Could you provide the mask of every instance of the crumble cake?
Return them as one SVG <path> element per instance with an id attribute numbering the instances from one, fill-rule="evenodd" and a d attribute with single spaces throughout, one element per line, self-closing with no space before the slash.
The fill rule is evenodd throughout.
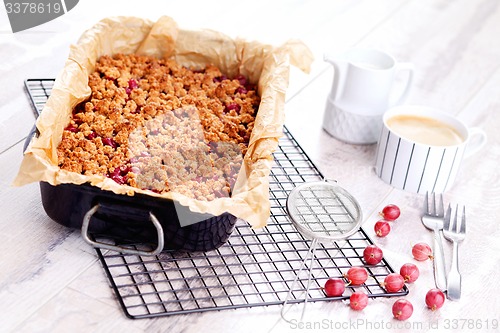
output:
<path id="1" fill-rule="evenodd" d="M 62 140 L 57 148 L 59 168 L 87 175 L 94 174 L 107 176 L 119 184 L 127 185 L 160 193 L 174 191 L 196 199 L 208 200 L 229 195 L 246 152 L 260 100 L 256 90 L 242 74 L 230 80 L 218 68 L 209 65 L 202 69 L 190 69 L 182 66 L 172 59 L 162 59 L 146 56 L 117 54 L 119 55 L 99 57 L 94 72 L 89 75 L 90 98 L 75 107 L 70 122 L 63 132 Z"/>

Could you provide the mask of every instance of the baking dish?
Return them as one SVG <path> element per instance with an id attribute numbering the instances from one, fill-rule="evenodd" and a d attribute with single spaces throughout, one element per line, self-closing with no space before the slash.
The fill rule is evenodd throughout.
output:
<path id="1" fill-rule="evenodd" d="M 36 124 L 39 134 L 29 142 L 14 185 L 19 186 L 33 182 L 40 182 L 44 207 L 51 218 L 62 224 L 74 227 L 82 227 L 83 237 L 95 246 L 108 247 L 102 244 L 96 244 L 88 234 L 116 228 L 108 226 L 103 220 L 119 223 L 132 224 L 132 231 L 123 230 L 136 241 L 140 235 L 159 244 L 153 252 L 158 253 L 163 249 L 194 251 L 206 251 L 218 247 L 227 239 L 238 217 L 256 228 L 265 226 L 270 214 L 269 191 L 269 176 L 273 153 L 283 132 L 285 91 L 287 87 L 290 65 L 294 64 L 304 71 L 308 71 L 313 58 L 307 47 L 298 41 L 290 41 L 278 47 L 229 37 L 210 30 L 194 31 L 179 29 L 171 18 L 163 17 L 156 22 L 132 17 L 105 18 L 83 34 L 77 45 L 71 48 L 69 57 L 61 74 L 57 77 L 48 100 Z M 74 107 L 88 98 L 90 91 L 88 84 L 88 75 L 93 72 L 97 56 L 118 53 L 128 54 L 133 53 L 173 59 L 187 67 L 199 68 L 212 63 L 229 77 L 246 76 L 257 88 L 261 101 L 246 153 L 230 196 L 210 201 L 193 199 L 178 193 L 154 193 L 150 191 L 121 185 L 108 178 L 94 174 L 81 174 L 58 168 L 57 146 Z M 134 228 L 142 223 L 148 231 L 138 231 Z M 192 216 L 193 223 L 184 223 L 185 215 Z M 177 212 L 180 207 L 183 211 L 180 224 Z M 162 210 L 161 205 L 170 206 Z"/>

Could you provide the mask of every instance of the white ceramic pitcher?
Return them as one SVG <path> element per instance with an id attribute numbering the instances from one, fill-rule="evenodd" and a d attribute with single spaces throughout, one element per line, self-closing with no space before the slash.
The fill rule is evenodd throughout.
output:
<path id="1" fill-rule="evenodd" d="M 399 63 L 390 55 L 377 49 L 370 49 L 354 48 L 334 57 L 325 55 L 325 60 L 333 65 L 335 71 L 333 83 L 329 99 L 338 107 L 347 111 L 356 110 L 355 112 L 370 115 L 380 114 L 392 106 L 402 103 L 406 98 L 411 87 L 413 76 L 413 65 L 409 63 Z M 396 75 L 404 70 L 408 72 L 406 83 L 402 87 L 402 91 L 397 97 L 391 96 L 393 89 Z"/>

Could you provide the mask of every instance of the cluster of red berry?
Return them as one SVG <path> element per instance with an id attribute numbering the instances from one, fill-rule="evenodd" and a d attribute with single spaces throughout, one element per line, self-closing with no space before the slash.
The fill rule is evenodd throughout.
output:
<path id="1" fill-rule="evenodd" d="M 395 221 L 400 215 L 400 211 L 399 207 L 393 204 L 391 204 L 384 207 L 383 210 L 378 214 L 383 218 L 376 222 L 374 226 L 374 231 L 378 237 L 384 237 L 389 234 L 391 230 L 391 226 L 389 222 Z"/>
<path id="2" fill-rule="evenodd" d="M 350 268 L 344 276 L 348 280 L 347 284 L 342 278 L 331 278 L 326 281 L 323 289 L 328 297 L 340 297 L 344 292 L 346 286 L 356 286 L 361 285 L 366 282 L 368 275 L 366 268 L 359 266 Z M 388 292 L 397 292 L 404 288 L 405 283 L 414 283 L 418 278 L 420 273 L 418 268 L 415 264 L 407 263 L 401 266 L 399 273 L 390 273 L 385 278 L 382 286 Z M 400 210 L 398 206 L 391 204 L 384 207 L 380 214 L 384 220 L 378 221 L 375 225 L 375 233 L 380 237 L 384 237 L 389 233 L 391 228 L 389 222 L 394 222 L 400 215 Z M 399 320 L 406 320 L 413 314 L 413 305 L 407 299 L 399 299 L 392 305 L 392 312 L 395 318 Z M 383 260 L 383 250 L 377 246 L 372 244 L 367 246 L 363 252 L 363 256 L 364 262 L 368 265 L 377 265 Z M 425 300 L 428 307 L 433 311 L 439 309 L 443 304 L 445 298 L 443 292 L 435 287 L 427 292 Z M 424 243 L 418 243 L 412 247 L 412 255 L 416 260 L 421 261 L 433 258 L 430 246 Z M 352 309 L 357 310 L 362 310 L 368 305 L 368 295 L 359 291 L 352 293 L 349 299 L 349 304 Z"/>

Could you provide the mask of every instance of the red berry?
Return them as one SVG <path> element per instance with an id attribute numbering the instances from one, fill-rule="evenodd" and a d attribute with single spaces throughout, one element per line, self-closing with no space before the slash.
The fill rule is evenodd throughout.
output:
<path id="1" fill-rule="evenodd" d="M 121 185 L 125 184 L 126 182 L 126 178 L 122 176 L 117 176 L 112 178 L 115 182 Z"/>
<path id="2" fill-rule="evenodd" d="M 441 308 L 444 303 L 445 299 L 444 293 L 440 290 L 436 288 L 433 288 L 427 292 L 425 299 L 425 301 L 428 307 L 429 308 L 433 311 L 437 310 L 437 309 Z"/>
<path id="3" fill-rule="evenodd" d="M 375 223 L 374 228 L 375 232 L 378 237 L 383 237 L 387 236 L 390 232 L 391 228 L 389 223 L 386 221 L 385 221 L 382 220 Z"/>
<path id="4" fill-rule="evenodd" d="M 135 89 L 139 87 L 138 82 L 134 79 L 130 79 L 128 82 L 128 87 L 131 89 Z"/>
<path id="5" fill-rule="evenodd" d="M 368 274 L 365 268 L 363 267 L 351 267 L 348 271 L 346 275 L 346 277 L 351 285 L 360 285 L 364 283 L 367 279 L 368 278 Z"/>
<path id="6" fill-rule="evenodd" d="M 110 174 L 108 174 L 108 177 L 115 181 L 117 183 L 121 185 L 125 184 L 126 182 L 126 177 L 122 175 L 119 168 L 115 168 L 113 172 Z"/>
<path id="7" fill-rule="evenodd" d="M 129 171 L 130 173 L 131 167 L 127 165 L 122 165 L 121 167 L 120 165 L 119 171 L 120 169 L 120 174 L 123 175 L 127 175 Z"/>
<path id="8" fill-rule="evenodd" d="M 375 265 L 381 262 L 381 261 L 383 257 L 383 252 L 380 248 L 375 245 L 368 245 L 364 250 L 363 255 L 365 262 L 369 265 Z"/>
<path id="9" fill-rule="evenodd" d="M 110 138 L 102 138 L 102 141 L 104 145 L 107 145 L 112 147 L 113 148 L 117 148 L 117 144 L 114 139 Z"/>
<path id="10" fill-rule="evenodd" d="M 389 292 L 396 292 L 400 291 L 403 287 L 405 282 L 403 277 L 400 274 L 396 273 L 389 273 L 384 280 L 384 285 L 385 289 Z"/>
<path id="11" fill-rule="evenodd" d="M 406 263 L 401 267 L 400 271 L 400 275 L 404 277 L 405 282 L 411 283 L 417 280 L 419 276 L 419 270 L 417 266 L 411 263 Z"/>
<path id="12" fill-rule="evenodd" d="M 432 250 L 428 244 L 422 242 L 415 244 L 412 248 L 412 254 L 415 259 L 419 261 L 424 261 L 428 259 L 432 259 L 433 258 L 432 254 Z"/>
<path id="13" fill-rule="evenodd" d="M 150 130 L 149 135 L 155 136 L 159 134 L 160 134 L 160 129 L 153 129 L 155 130 Z"/>
<path id="14" fill-rule="evenodd" d="M 126 165 L 122 165 L 122 166 L 114 168 L 113 172 L 112 172 L 107 176 L 119 184 L 126 184 L 128 179 L 128 173 L 133 170 L 133 167 Z"/>
<path id="15" fill-rule="evenodd" d="M 74 133 L 78 132 L 78 128 L 75 126 L 71 124 L 70 124 L 64 129 L 66 130 Z"/>
<path id="16" fill-rule="evenodd" d="M 354 310 L 361 310 L 365 308 L 367 306 L 368 302 L 368 297 L 365 293 L 361 292 L 354 292 L 350 297 L 350 304 L 349 302 L 350 307 Z"/>
<path id="17" fill-rule="evenodd" d="M 232 110 L 234 110 L 238 113 L 241 109 L 241 106 L 239 104 L 235 103 L 231 103 L 227 105 L 225 111 L 228 112 Z"/>
<path id="18" fill-rule="evenodd" d="M 382 218 L 388 221 L 393 221 L 397 219 L 400 215 L 400 211 L 399 207 L 393 204 L 388 204 L 390 205 L 385 206 L 381 212 L 379 213 Z"/>
<path id="19" fill-rule="evenodd" d="M 227 76 L 223 75 L 216 77 L 214 77 L 213 82 L 221 82 L 227 79 Z"/>
<path id="20" fill-rule="evenodd" d="M 242 86 L 241 86 L 236 89 L 236 93 L 242 94 L 246 94 L 248 92 L 246 88 Z"/>
<path id="21" fill-rule="evenodd" d="M 236 76 L 235 79 L 239 81 L 240 85 L 245 86 L 247 83 L 247 79 L 244 75 L 240 74 Z"/>
<path id="22" fill-rule="evenodd" d="M 405 320 L 411 317 L 411 316 L 413 312 L 413 305 L 407 300 L 403 299 L 399 299 L 393 304 L 392 308 L 392 312 L 395 318 L 399 320 Z"/>
<path id="23" fill-rule="evenodd" d="M 111 177 L 111 178 L 116 176 L 120 176 L 121 173 L 119 168 L 114 168 L 113 172 L 111 172 L 109 176 Z"/>
<path id="24" fill-rule="evenodd" d="M 332 297 L 337 297 L 342 295 L 345 290 L 345 283 L 342 279 L 338 278 L 331 278 L 326 281 L 326 282 L 324 286 L 324 290 L 327 296 Z"/>
<path id="25" fill-rule="evenodd" d="M 87 137 L 87 139 L 91 140 L 97 137 L 97 133 L 94 131 L 92 131 Z"/>

